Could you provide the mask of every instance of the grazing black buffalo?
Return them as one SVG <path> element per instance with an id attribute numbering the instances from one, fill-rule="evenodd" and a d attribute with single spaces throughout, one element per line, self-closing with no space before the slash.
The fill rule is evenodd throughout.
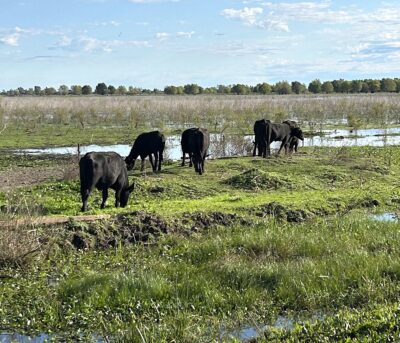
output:
<path id="1" fill-rule="evenodd" d="M 181 166 L 185 166 L 185 158 L 187 153 L 189 157 L 189 167 L 192 167 L 193 163 L 192 158 L 193 160 L 193 151 L 191 151 L 189 144 L 189 137 L 194 134 L 197 129 L 198 131 L 198 128 L 190 128 L 182 132 L 181 140 L 182 154 L 183 154 L 182 158 L 182 162 Z"/>
<path id="2" fill-rule="evenodd" d="M 165 136 L 161 132 L 157 131 L 153 131 L 151 132 L 143 133 L 138 136 L 135 141 L 129 155 L 125 159 L 126 164 L 129 170 L 133 169 L 136 160 L 139 155 L 141 159 L 141 171 L 145 170 L 144 169 L 144 162 L 146 157 L 149 156 L 149 160 L 152 166 L 153 172 L 161 171 L 161 166 L 163 159 L 163 153 L 165 146 Z M 155 160 L 153 164 L 153 158 L 153 154 Z"/>
<path id="3" fill-rule="evenodd" d="M 204 163 L 210 143 L 210 135 L 207 129 L 201 128 L 195 128 L 190 130 L 185 136 L 185 140 L 187 137 L 187 145 L 185 147 L 186 152 L 188 152 L 192 163 L 194 164 L 195 170 L 200 176 L 204 171 Z M 182 144 L 182 149 L 184 152 L 184 148 Z"/>
<path id="4" fill-rule="evenodd" d="M 108 196 L 108 188 L 111 188 L 115 190 L 115 207 L 126 207 L 130 194 L 134 188 L 134 183 L 129 187 L 127 169 L 124 160 L 119 154 L 112 152 L 106 152 L 102 153 L 94 152 L 89 152 L 82 157 L 79 162 L 82 205 L 81 211 L 86 211 L 88 207 L 87 203 L 90 194 L 94 187 L 102 191 L 102 199 L 101 208 L 105 207 Z"/>
<path id="5" fill-rule="evenodd" d="M 285 147 L 285 151 L 287 151 L 287 150 L 291 153 L 296 152 L 296 153 L 298 152 L 299 138 L 295 136 L 292 136 L 289 140 Z M 287 124 L 293 128 L 299 128 L 299 127 L 296 121 L 290 120 L 287 120 L 282 122 L 282 123 Z"/>
<path id="6" fill-rule="evenodd" d="M 261 120 L 257 120 L 254 125 L 254 131 L 255 139 L 253 152 L 253 156 L 256 156 L 257 149 L 258 151 L 258 156 L 262 156 L 265 158 L 267 154 L 267 146 L 268 127 L 271 122 L 270 120 L 262 119 Z M 269 150 L 268 154 L 270 154 Z"/>
<path id="7" fill-rule="evenodd" d="M 278 123 L 271 123 L 267 129 L 268 133 L 267 138 L 267 146 L 269 147 L 270 144 L 275 141 L 281 141 L 282 143 L 278 151 L 278 155 L 285 146 L 285 153 L 288 153 L 290 142 L 293 136 L 301 140 L 304 140 L 304 136 L 302 130 L 298 127 L 294 127 L 288 123 L 276 124 Z"/>

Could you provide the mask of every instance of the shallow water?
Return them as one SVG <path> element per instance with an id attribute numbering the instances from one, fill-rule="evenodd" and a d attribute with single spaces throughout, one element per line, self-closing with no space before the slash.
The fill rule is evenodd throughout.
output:
<path id="1" fill-rule="evenodd" d="M 398 216 L 394 213 L 386 212 L 387 213 L 373 214 L 369 216 L 374 220 L 382 222 L 394 222 L 399 221 L 399 220 Z"/>
<path id="2" fill-rule="evenodd" d="M 324 130 L 321 136 L 306 137 L 300 146 L 311 147 L 340 147 L 363 146 L 377 146 L 381 147 L 391 145 L 400 145 L 400 126 L 399 128 L 377 129 L 366 129 L 354 131 L 348 130 Z M 251 155 L 253 147 L 254 135 L 248 135 L 242 136 L 238 135 L 216 134 L 211 134 L 210 141 L 211 139 L 209 153 L 211 158 L 216 158 L 238 156 L 246 156 Z M 103 152 L 108 151 L 114 151 L 123 156 L 128 156 L 132 145 L 122 144 L 115 145 L 88 145 L 79 147 L 81 154 L 91 151 Z M 164 159 L 180 160 L 182 155 L 179 135 L 175 135 L 167 137 Z M 23 154 L 77 154 L 77 147 L 51 147 L 40 149 L 21 149 L 16 151 L 16 153 Z M 273 152 L 278 150 L 280 146 L 281 142 L 275 142 L 270 145 Z"/>
<path id="3" fill-rule="evenodd" d="M 38 343 L 53 342 L 57 342 L 64 341 L 63 338 L 53 334 L 46 334 L 42 333 L 35 336 L 24 335 L 17 333 L 10 333 L 4 332 L 0 334 L 0 343 Z M 92 335 L 91 341 L 98 343 L 104 343 L 105 341 L 101 338 L 96 335 Z M 66 338 L 66 336 L 63 337 Z"/>

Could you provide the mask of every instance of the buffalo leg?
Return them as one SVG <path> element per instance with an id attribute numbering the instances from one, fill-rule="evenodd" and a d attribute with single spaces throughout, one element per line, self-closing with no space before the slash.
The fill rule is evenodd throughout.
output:
<path id="1" fill-rule="evenodd" d="M 153 155 L 151 154 L 149 154 L 149 159 L 153 172 L 155 171 L 154 163 L 153 159 Z"/>
<path id="2" fill-rule="evenodd" d="M 81 189 L 82 205 L 83 203 L 81 210 L 83 212 L 87 211 L 88 207 L 88 200 L 90 193 L 90 189 Z"/>
<path id="3" fill-rule="evenodd" d="M 120 200 L 122 188 L 120 188 L 116 190 L 115 193 L 115 207 L 118 208 L 120 207 Z"/>
<path id="4" fill-rule="evenodd" d="M 255 142 L 253 142 L 254 147 L 253 150 L 253 157 L 257 156 L 256 155 L 257 143 Z"/>
<path id="5" fill-rule="evenodd" d="M 160 152 L 156 151 L 154 153 L 155 162 L 154 163 L 153 172 L 156 172 L 160 163 L 159 158 L 159 153 Z"/>
<path id="6" fill-rule="evenodd" d="M 142 173 L 144 171 L 145 163 L 145 159 L 143 158 L 141 158 L 141 169 L 140 169 Z"/>
<path id="7" fill-rule="evenodd" d="M 161 171 L 161 165 L 163 161 L 163 150 L 160 150 L 159 153 L 159 158 L 158 171 Z"/>
<path id="8" fill-rule="evenodd" d="M 193 154 L 191 153 L 189 153 L 189 166 L 190 168 L 193 167 Z"/>
<path id="9" fill-rule="evenodd" d="M 108 196 L 108 189 L 106 188 L 102 190 L 102 198 L 101 209 L 104 209 L 106 207 L 106 203 Z"/>
<path id="10" fill-rule="evenodd" d="M 181 166 L 183 167 L 185 164 L 185 158 L 186 154 L 184 151 L 183 153 Z"/>

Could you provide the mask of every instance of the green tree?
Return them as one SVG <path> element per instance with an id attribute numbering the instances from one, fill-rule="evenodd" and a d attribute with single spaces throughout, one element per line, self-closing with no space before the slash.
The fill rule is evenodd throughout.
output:
<path id="1" fill-rule="evenodd" d="M 326 81 L 322 83 L 321 87 L 321 91 L 324 93 L 329 94 L 334 92 L 334 88 L 332 82 L 328 81 Z"/>
<path id="2" fill-rule="evenodd" d="M 304 84 L 297 81 L 295 81 L 291 83 L 291 89 L 293 93 L 298 94 L 302 94 L 306 93 L 307 89 L 305 85 Z"/>
<path id="3" fill-rule="evenodd" d="M 34 86 L 34 94 L 37 95 L 41 95 L 41 87 L 39 86 Z"/>
<path id="4" fill-rule="evenodd" d="M 108 90 L 108 94 L 112 95 L 116 94 L 117 90 L 113 85 L 109 85 L 107 88 Z"/>
<path id="5" fill-rule="evenodd" d="M 74 95 L 81 95 L 82 93 L 82 87 L 79 85 L 72 85 L 71 88 L 71 93 Z"/>
<path id="6" fill-rule="evenodd" d="M 351 90 L 351 82 L 346 80 L 343 80 L 341 83 L 340 88 L 340 92 L 343 93 L 349 93 Z"/>
<path id="7" fill-rule="evenodd" d="M 233 85 L 231 89 L 231 93 L 239 95 L 242 95 L 249 94 L 251 91 L 249 86 L 242 84 L 235 84 L 237 85 Z"/>
<path id="8" fill-rule="evenodd" d="M 368 85 L 371 92 L 372 93 L 380 92 L 381 88 L 381 81 L 379 80 L 368 80 Z"/>
<path id="9" fill-rule="evenodd" d="M 164 93 L 170 95 L 176 95 L 177 93 L 177 87 L 170 85 L 172 86 L 166 86 L 164 89 Z"/>
<path id="10" fill-rule="evenodd" d="M 121 85 L 120 85 L 117 90 L 117 93 L 120 95 L 125 95 L 127 92 L 127 90 L 125 86 Z"/>
<path id="11" fill-rule="evenodd" d="M 107 95 L 108 93 L 108 89 L 106 84 L 104 83 L 98 83 L 95 89 L 95 93 L 99 95 Z"/>
<path id="12" fill-rule="evenodd" d="M 362 87 L 362 81 L 360 80 L 352 80 L 351 83 L 351 90 L 350 88 L 351 93 L 359 93 L 361 91 Z"/>
<path id="13" fill-rule="evenodd" d="M 264 83 L 260 83 L 258 84 L 254 87 L 254 91 L 257 93 L 264 94 L 270 94 L 272 89 L 271 85 L 265 82 Z"/>
<path id="14" fill-rule="evenodd" d="M 368 93 L 370 90 L 367 82 L 363 81 L 362 83 L 361 90 L 362 93 Z"/>
<path id="15" fill-rule="evenodd" d="M 333 79 L 332 84 L 334 88 L 334 92 L 337 93 L 341 93 L 342 91 L 342 84 L 344 80 L 342 79 L 338 80 L 334 80 Z"/>
<path id="16" fill-rule="evenodd" d="M 201 91 L 200 87 L 196 84 L 188 84 L 184 86 L 184 93 L 186 94 L 195 95 L 200 93 Z"/>
<path id="17" fill-rule="evenodd" d="M 61 85 L 58 90 L 58 93 L 61 95 L 68 95 L 69 93 L 69 87 L 66 85 Z"/>
<path id="18" fill-rule="evenodd" d="M 320 80 L 318 79 L 314 79 L 316 80 L 311 81 L 308 87 L 308 90 L 313 93 L 315 94 L 317 93 L 321 93 L 321 89 L 322 85 Z"/>
<path id="19" fill-rule="evenodd" d="M 283 95 L 284 94 L 290 94 L 291 92 L 291 85 L 285 80 L 278 82 L 274 85 L 273 89 L 275 93 Z"/>
<path id="20" fill-rule="evenodd" d="M 396 84 L 395 80 L 394 80 L 390 78 L 383 78 L 381 81 L 381 91 L 384 92 L 396 92 L 397 85 Z"/>
<path id="21" fill-rule="evenodd" d="M 57 92 L 55 88 L 51 87 L 46 87 L 44 90 L 45 95 L 53 95 L 57 94 Z"/>
<path id="22" fill-rule="evenodd" d="M 82 88 L 82 94 L 84 95 L 88 95 L 92 94 L 92 87 L 89 85 L 84 85 Z"/>
<path id="23" fill-rule="evenodd" d="M 222 94 L 230 94 L 231 92 L 231 87 L 229 86 L 222 85 L 218 85 L 217 88 L 217 93 Z"/>

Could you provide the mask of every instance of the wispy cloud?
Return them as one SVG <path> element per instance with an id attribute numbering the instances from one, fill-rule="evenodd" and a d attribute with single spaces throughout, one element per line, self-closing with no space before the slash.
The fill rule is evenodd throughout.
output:
<path id="1" fill-rule="evenodd" d="M 95 38 L 87 36 L 82 36 L 75 38 L 71 38 L 66 36 L 62 36 L 58 42 L 53 46 L 49 49 L 63 49 L 68 50 L 79 51 L 89 53 L 97 51 L 100 51 L 108 53 L 112 52 L 118 47 L 151 47 L 150 43 L 147 41 L 125 40 L 102 40 Z"/>

